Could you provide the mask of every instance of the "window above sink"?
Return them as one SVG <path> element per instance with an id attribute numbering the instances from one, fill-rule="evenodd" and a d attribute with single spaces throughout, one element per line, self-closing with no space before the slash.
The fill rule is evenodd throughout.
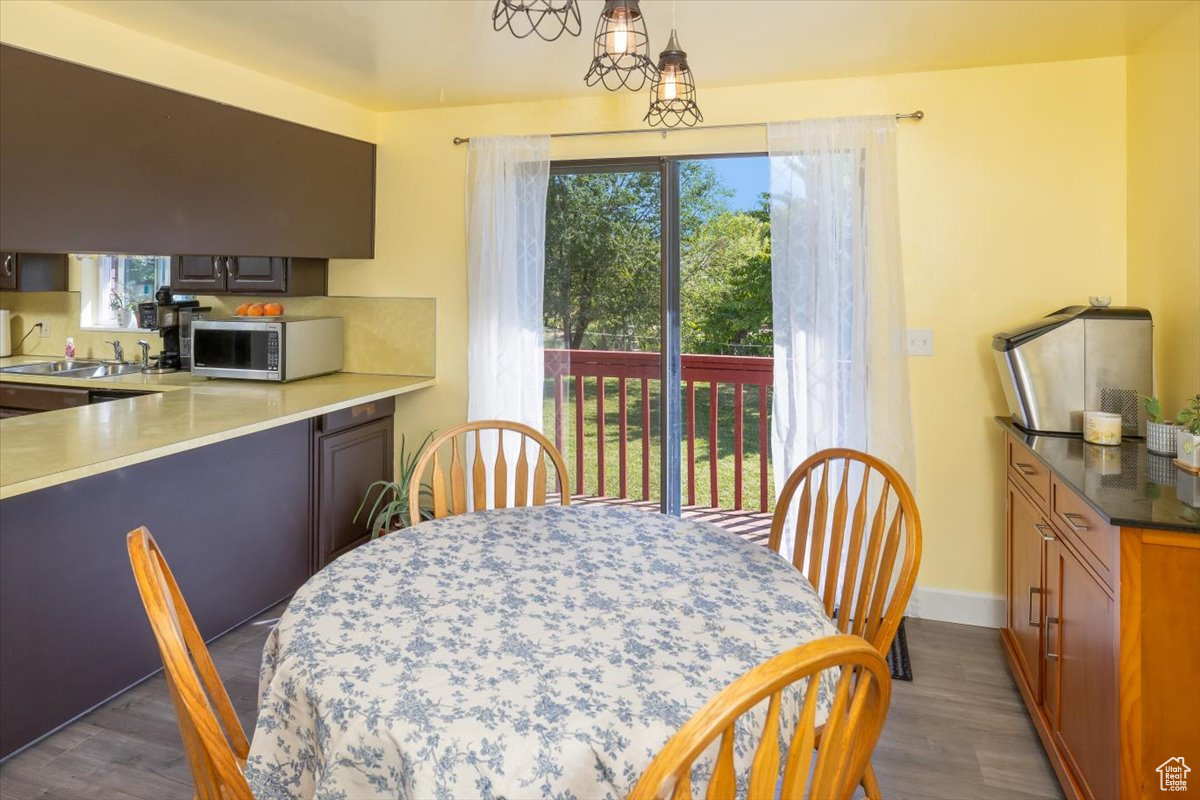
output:
<path id="1" fill-rule="evenodd" d="M 153 302 L 155 293 L 159 287 L 170 282 L 170 256 L 120 254 L 73 254 L 72 258 L 78 262 L 80 278 L 80 326 L 82 330 L 145 331 L 137 327 L 137 304 L 144 302 Z"/>

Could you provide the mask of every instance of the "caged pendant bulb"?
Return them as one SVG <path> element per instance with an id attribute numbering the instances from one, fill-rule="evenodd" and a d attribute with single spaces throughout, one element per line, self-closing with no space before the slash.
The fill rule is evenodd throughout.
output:
<path id="1" fill-rule="evenodd" d="M 496 0 L 492 15 L 494 31 L 507 29 L 519 40 L 535 34 L 544 41 L 555 41 L 565 33 L 578 37 L 582 31 L 582 23 L 577 0 Z"/>
<path id="2" fill-rule="evenodd" d="M 679 45 L 676 32 L 673 28 L 668 44 L 660 55 L 656 76 L 652 85 L 650 106 L 644 120 L 652 126 L 676 127 L 680 125 L 691 127 L 702 121 L 703 117 L 696 102 L 696 94 L 694 78 L 687 60 L 687 55 Z"/>
<path id="3" fill-rule="evenodd" d="M 594 56 L 584 82 L 590 87 L 600 82 L 607 90 L 616 91 L 625 88 L 635 92 L 640 90 L 658 74 L 654 64 L 649 57 L 649 38 L 638 0 L 606 0 L 599 18 L 594 39 Z"/>

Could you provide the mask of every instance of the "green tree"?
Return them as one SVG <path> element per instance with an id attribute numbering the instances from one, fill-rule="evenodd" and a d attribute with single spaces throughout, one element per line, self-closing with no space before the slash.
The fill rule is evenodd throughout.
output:
<path id="1" fill-rule="evenodd" d="M 547 198 L 546 263 L 544 310 L 545 323 L 566 348 L 577 349 L 587 346 L 608 349 L 658 349 L 659 341 L 660 192 L 658 172 L 607 172 L 552 175 Z M 721 184 L 713 168 L 700 162 L 684 162 L 681 166 L 681 237 L 685 243 L 695 239 L 717 217 L 726 211 L 730 191 Z"/>
<path id="2" fill-rule="evenodd" d="M 683 351 L 692 353 L 769 355 L 772 343 L 770 226 L 761 212 L 726 212 L 708 218 L 681 246 L 681 330 Z"/>

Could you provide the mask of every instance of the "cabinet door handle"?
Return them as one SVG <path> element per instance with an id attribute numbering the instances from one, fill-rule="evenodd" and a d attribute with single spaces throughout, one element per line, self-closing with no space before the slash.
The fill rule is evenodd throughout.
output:
<path id="1" fill-rule="evenodd" d="M 1030 626 L 1037 627 L 1041 627 L 1041 622 L 1034 618 L 1034 605 L 1033 594 L 1042 594 L 1042 588 L 1030 586 L 1029 589 L 1028 599 L 1029 609 L 1029 617 L 1027 621 Z"/>
<path id="2" fill-rule="evenodd" d="M 236 279 L 236 259 L 233 257 L 225 257 L 227 276 L 232 279 Z"/>
<path id="3" fill-rule="evenodd" d="M 214 257 L 213 261 L 214 265 L 213 273 L 215 278 L 220 278 L 222 275 L 221 263 L 222 261 L 221 257 Z"/>
<path id="4" fill-rule="evenodd" d="M 5 276 L 11 277 L 14 273 L 12 264 L 13 260 L 13 254 L 4 255 L 3 266 L 3 272 Z"/>
<path id="5" fill-rule="evenodd" d="M 1038 471 L 1034 467 L 1029 464 L 1021 462 L 1015 462 L 1014 465 L 1023 475 L 1028 476 L 1036 475 Z"/>
<path id="6" fill-rule="evenodd" d="M 1043 523 L 1035 523 L 1035 527 L 1038 531 L 1041 537 L 1044 542 L 1052 542 L 1056 540 L 1055 536 L 1053 535 L 1052 530 L 1049 526 Z"/>
<path id="7" fill-rule="evenodd" d="M 1077 530 L 1089 530 L 1090 528 L 1085 517 L 1076 513 L 1068 512 L 1064 512 L 1063 516 L 1072 527 Z"/>
<path id="8" fill-rule="evenodd" d="M 1059 617 L 1047 616 L 1046 619 L 1047 631 L 1046 642 L 1045 659 L 1051 662 L 1055 662 L 1059 660 L 1059 654 L 1051 652 L 1050 645 L 1050 637 L 1048 634 L 1050 624 L 1059 624 Z"/>

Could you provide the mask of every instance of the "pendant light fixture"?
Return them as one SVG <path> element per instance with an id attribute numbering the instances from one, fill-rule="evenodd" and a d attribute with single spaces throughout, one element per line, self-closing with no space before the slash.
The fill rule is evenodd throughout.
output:
<path id="1" fill-rule="evenodd" d="M 680 125 L 690 127 L 704 121 L 695 99 L 696 95 L 694 77 L 687 60 L 687 55 L 679 45 L 676 32 L 673 26 L 669 41 L 659 57 L 657 73 L 651 88 L 651 103 L 644 120 L 652 126 L 676 127 Z"/>
<path id="2" fill-rule="evenodd" d="M 577 0 L 496 0 L 492 15 L 494 30 L 500 31 L 506 28 L 519 40 L 534 34 L 545 41 L 556 41 L 564 32 L 578 37 L 583 29 Z"/>
<path id="3" fill-rule="evenodd" d="M 614 91 L 624 88 L 637 92 L 644 87 L 648 79 L 654 79 L 656 72 L 654 64 L 649 58 L 649 41 L 644 18 L 639 6 L 639 0 L 606 0 L 598 21 L 594 43 L 594 58 L 584 80 L 589 87 L 601 82 L 606 89 Z"/>

